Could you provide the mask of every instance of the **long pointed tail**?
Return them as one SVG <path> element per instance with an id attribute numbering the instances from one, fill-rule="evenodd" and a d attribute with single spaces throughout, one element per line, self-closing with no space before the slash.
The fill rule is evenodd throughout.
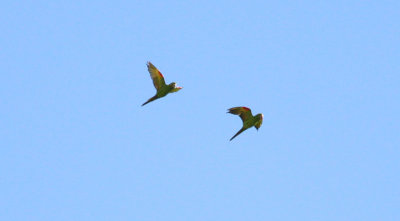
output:
<path id="1" fill-rule="evenodd" d="M 146 104 L 155 100 L 158 99 L 157 95 L 156 95 L 152 97 L 147 101 L 140 106 L 142 106 L 146 105 Z"/>
<path id="2" fill-rule="evenodd" d="M 246 130 L 243 126 L 230 140 L 231 141 L 237 136 L 241 133 Z"/>

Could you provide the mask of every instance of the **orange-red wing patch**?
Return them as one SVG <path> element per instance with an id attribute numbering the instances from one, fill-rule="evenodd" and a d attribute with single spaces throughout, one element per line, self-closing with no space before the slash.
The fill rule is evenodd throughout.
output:
<path id="1" fill-rule="evenodd" d="M 163 79 L 164 77 L 160 71 L 158 71 L 159 74 Z"/>
<path id="2" fill-rule="evenodd" d="M 249 111 L 251 110 L 247 107 L 243 107 L 243 109 L 247 110 L 245 111 Z"/>

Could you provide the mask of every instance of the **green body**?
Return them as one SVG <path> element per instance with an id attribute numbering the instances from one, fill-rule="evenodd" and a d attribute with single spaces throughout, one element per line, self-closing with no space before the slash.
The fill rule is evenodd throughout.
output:
<path id="1" fill-rule="evenodd" d="M 162 88 L 161 87 L 159 91 L 158 89 L 156 96 L 159 98 L 166 96 L 167 94 L 171 93 L 171 91 L 176 87 L 172 84 L 174 83 L 172 83 L 168 85 L 164 85 Z"/>
<path id="2" fill-rule="evenodd" d="M 165 97 L 167 94 L 175 92 L 174 90 L 176 89 L 175 84 L 176 83 L 172 83 L 168 85 L 164 85 L 158 90 L 157 91 L 156 95 L 151 98 L 143 104 L 141 105 L 143 106 L 148 103 L 160 98 Z"/>

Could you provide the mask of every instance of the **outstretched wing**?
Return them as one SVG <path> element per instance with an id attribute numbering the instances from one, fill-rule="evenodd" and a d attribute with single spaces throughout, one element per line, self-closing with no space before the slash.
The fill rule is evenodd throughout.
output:
<path id="1" fill-rule="evenodd" d="M 247 121 L 247 120 L 252 118 L 253 116 L 250 109 L 246 107 L 234 107 L 229 109 L 228 108 L 228 113 L 235 114 L 235 115 L 239 115 L 243 122 Z"/>
<path id="2" fill-rule="evenodd" d="M 150 62 L 147 62 L 148 71 L 149 71 L 151 77 L 155 88 L 158 90 L 163 86 L 165 85 L 165 81 L 163 76 L 161 72 Z"/>

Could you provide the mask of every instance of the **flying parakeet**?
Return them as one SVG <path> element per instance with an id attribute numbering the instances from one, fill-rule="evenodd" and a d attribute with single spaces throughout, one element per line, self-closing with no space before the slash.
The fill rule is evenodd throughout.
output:
<path id="1" fill-rule="evenodd" d="M 241 119 L 243 122 L 243 126 L 230 140 L 230 141 L 240 134 L 241 133 L 249 128 L 253 127 L 254 126 L 257 130 L 261 127 L 263 120 L 263 114 L 261 114 L 261 113 L 254 116 L 252 114 L 250 109 L 246 107 L 234 107 L 229 109 L 228 110 L 227 114 L 228 113 L 239 115 Z"/>
<path id="2" fill-rule="evenodd" d="M 152 97 L 144 103 L 141 105 L 143 106 L 150 102 L 151 102 L 159 98 L 166 96 L 167 94 L 179 91 L 183 87 L 177 87 L 177 86 L 175 82 L 169 83 L 171 84 L 166 85 L 164 78 L 162 74 L 151 62 L 147 62 L 147 66 L 154 85 L 157 91 L 156 95 Z"/>

